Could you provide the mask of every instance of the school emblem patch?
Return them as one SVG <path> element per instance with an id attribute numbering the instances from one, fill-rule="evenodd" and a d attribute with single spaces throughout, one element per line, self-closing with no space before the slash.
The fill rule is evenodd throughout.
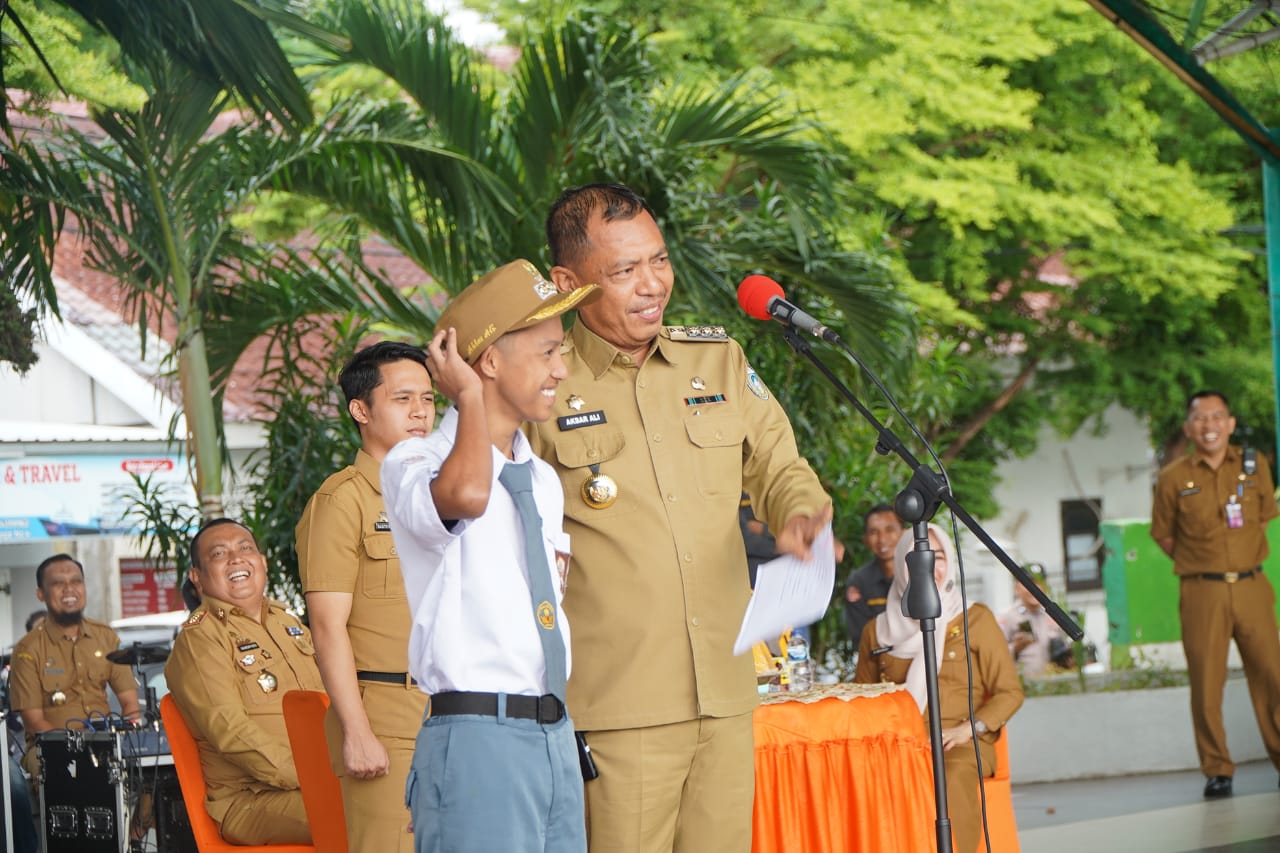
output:
<path id="1" fill-rule="evenodd" d="M 549 601 L 543 601 L 538 606 L 536 610 L 537 618 L 541 626 L 545 629 L 549 630 L 555 627 L 555 610 Z"/>

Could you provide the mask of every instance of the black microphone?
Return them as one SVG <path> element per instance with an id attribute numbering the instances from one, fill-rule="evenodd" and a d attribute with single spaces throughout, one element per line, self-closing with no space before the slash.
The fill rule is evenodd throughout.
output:
<path id="1" fill-rule="evenodd" d="M 774 319 L 784 324 L 811 334 L 820 339 L 833 343 L 840 343 L 839 337 L 834 331 L 794 304 L 786 300 L 783 289 L 776 281 L 764 275 L 754 274 L 743 279 L 738 289 L 738 303 L 748 315 L 758 319 Z"/>

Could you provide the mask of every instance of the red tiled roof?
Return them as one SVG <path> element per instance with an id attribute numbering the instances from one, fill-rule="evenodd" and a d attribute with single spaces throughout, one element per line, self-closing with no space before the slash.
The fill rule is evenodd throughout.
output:
<path id="1" fill-rule="evenodd" d="M 277 349 L 269 350 L 270 338 L 263 335 L 250 344 L 235 365 L 226 384 L 223 402 L 223 418 L 229 422 L 244 422 L 267 418 L 271 412 L 270 399 L 260 389 L 262 374 L 281 365 L 284 355 Z M 61 281 L 130 325 L 136 325 L 137 313 L 131 307 L 128 289 L 110 276 L 86 267 L 83 243 L 71 229 L 59 242 L 55 250 L 54 273 Z M 370 241 L 367 246 L 369 264 L 399 287 L 420 287 L 431 280 L 413 261 L 380 241 Z M 327 341 L 319 330 L 308 330 L 299 337 L 304 354 L 288 354 L 289 361 L 304 371 L 306 365 L 323 362 Z M 171 317 L 156 309 L 160 300 L 149 298 L 148 329 L 172 348 L 176 338 L 176 329 Z M 176 385 L 164 378 L 145 371 L 136 363 L 134 368 L 160 389 L 171 388 L 170 397 L 178 404 Z M 118 346 L 107 346 L 131 362 L 136 353 L 123 353 Z M 333 381 L 332 377 L 311 377 L 321 384 Z M 138 339 L 134 337 L 131 344 L 138 347 Z M 315 318 L 316 326 L 326 318 Z"/>

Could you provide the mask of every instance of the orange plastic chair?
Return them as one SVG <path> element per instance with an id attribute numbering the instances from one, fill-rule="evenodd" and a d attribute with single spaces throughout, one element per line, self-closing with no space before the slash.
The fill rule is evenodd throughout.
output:
<path id="1" fill-rule="evenodd" d="M 996 761 L 995 776 L 981 781 L 985 789 L 987 825 L 992 851 L 999 853 L 1020 853 L 1015 815 L 1013 805 L 1007 741 L 1007 725 L 1001 729 L 995 745 Z M 979 840 L 978 853 L 986 853 L 985 841 Z"/>
<path id="2" fill-rule="evenodd" d="M 311 845 L 233 845 L 222 838 L 217 825 L 209 815 L 205 806 L 207 790 L 201 767 L 198 747 L 195 740 L 171 696 L 166 694 L 160 701 L 160 712 L 173 756 L 175 768 L 195 840 L 200 853 L 302 853 L 314 853 L 316 848 Z"/>
<path id="3" fill-rule="evenodd" d="M 286 727 L 300 783 L 304 805 L 317 853 L 348 853 L 348 841 L 340 783 L 331 766 L 327 749 L 324 719 L 330 700 L 325 692 L 292 689 L 284 695 L 283 708 Z"/>

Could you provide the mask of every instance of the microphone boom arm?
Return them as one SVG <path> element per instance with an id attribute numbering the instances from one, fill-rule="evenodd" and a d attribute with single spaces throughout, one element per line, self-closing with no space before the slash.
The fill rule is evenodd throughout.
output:
<path id="1" fill-rule="evenodd" d="M 857 397 L 812 351 L 811 346 L 797 335 L 793 327 L 783 325 L 783 335 L 793 349 L 810 361 L 877 432 L 876 453 L 887 456 L 891 451 L 905 462 L 913 473 L 900 499 L 918 505 L 924 519 L 931 518 L 940 504 L 945 504 L 952 512 L 988 549 L 1022 586 L 1030 591 L 1050 616 L 1074 642 L 1084 637 L 1083 629 L 1039 587 L 1032 576 L 1008 555 L 954 497 L 942 477 L 915 457 L 892 430 L 883 424 Z"/>

